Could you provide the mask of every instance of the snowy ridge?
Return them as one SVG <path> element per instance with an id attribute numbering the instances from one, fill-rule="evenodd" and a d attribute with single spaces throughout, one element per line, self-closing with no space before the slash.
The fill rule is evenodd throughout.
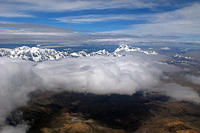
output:
<path id="1" fill-rule="evenodd" d="M 129 53 L 136 52 L 143 53 L 149 55 L 157 55 L 158 53 L 157 52 L 148 50 L 148 51 L 143 50 L 140 48 L 134 47 L 130 47 L 127 45 L 121 45 L 113 52 L 114 56 L 122 56 L 127 54 L 127 51 Z"/>
<path id="2" fill-rule="evenodd" d="M 48 60 L 57 60 L 63 58 L 64 58 L 68 55 L 67 54 L 66 52 L 60 52 L 53 49 L 43 49 L 35 47 L 29 48 L 31 47 L 23 46 L 21 47 L 20 47 L 13 49 L 0 49 L 0 56 L 6 56 L 12 58 L 19 58 L 25 60 L 36 61 L 38 62 Z"/>
<path id="3" fill-rule="evenodd" d="M 175 63 L 173 62 L 180 63 L 188 63 L 188 62 L 193 60 L 193 58 L 188 56 L 183 56 L 179 54 L 177 54 L 173 56 L 171 60 L 171 63 Z"/>
<path id="4" fill-rule="evenodd" d="M 157 54 L 155 51 L 145 51 L 140 48 L 132 47 L 127 46 L 129 45 L 120 45 L 114 52 L 110 53 L 107 51 L 105 49 L 90 53 L 86 53 L 85 51 L 73 52 L 72 53 L 68 52 L 63 52 L 57 51 L 54 49 L 50 49 L 34 47 L 31 48 L 26 46 L 20 47 L 14 49 L 10 49 L 0 48 L 0 57 L 4 57 L 3 56 L 11 58 L 18 58 L 23 60 L 27 60 L 39 62 L 43 61 L 52 60 L 58 60 L 63 58 L 72 57 L 79 57 L 98 56 L 115 56 L 119 57 L 121 56 L 125 56 L 131 53 L 136 52 L 149 55 L 150 54 L 154 55 Z"/>

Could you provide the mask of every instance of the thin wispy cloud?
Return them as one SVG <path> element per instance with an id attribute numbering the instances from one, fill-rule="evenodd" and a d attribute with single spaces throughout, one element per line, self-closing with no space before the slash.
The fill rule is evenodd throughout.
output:
<path id="1" fill-rule="evenodd" d="M 120 43 L 130 44 L 136 42 L 141 42 L 147 39 L 147 40 L 153 38 L 168 39 L 172 38 L 173 39 L 177 37 L 175 36 L 146 36 L 132 35 L 116 34 L 104 33 L 88 32 L 76 31 L 71 29 L 67 29 L 48 26 L 41 25 L 27 24 L 18 24 L 4 23 L 0 23 L 0 44 L 9 44 L 18 43 L 28 44 L 26 43 L 33 44 L 47 44 L 52 45 L 53 43 L 55 47 L 61 45 L 72 45 L 93 44 L 122 44 Z"/>
<path id="2" fill-rule="evenodd" d="M 73 30 L 60 28 L 47 26 L 42 25 L 24 24 L 9 24 L 1 23 L 0 26 L 2 28 L 0 31 L 0 37 L 1 43 L 5 44 L 8 43 L 37 43 L 35 44 L 39 43 L 43 44 L 54 43 L 56 44 L 65 43 L 73 45 L 80 44 L 79 40 L 82 41 L 83 41 L 88 38 L 88 37 L 80 32 L 74 31 Z"/>
<path id="3" fill-rule="evenodd" d="M 135 20 L 142 19 L 143 16 L 141 15 L 142 16 L 132 15 L 134 14 L 130 15 L 124 14 L 119 15 L 115 14 L 111 14 L 107 15 L 90 15 L 76 16 L 64 17 L 55 19 L 61 22 L 70 23 L 86 23 L 101 22 L 106 21 L 121 20 Z M 146 17 L 145 15 L 144 17 Z"/>
<path id="4" fill-rule="evenodd" d="M 46 11 L 53 12 L 68 11 L 73 10 L 71 11 L 77 10 L 81 10 L 100 9 L 119 8 L 151 8 L 157 5 L 150 1 L 149 2 L 144 0 L 122 0 L 124 1 L 118 0 L 109 0 L 111 1 L 105 0 L 100 0 L 102 1 L 96 0 L 56 0 L 58 1 L 50 0 L 42 0 L 44 1 L 38 0 L 28 0 L 30 1 L 22 0 L 14 0 L 16 1 L 10 0 L 6 0 L 8 1 L 1 1 L 2 3 L 1 5 L 5 7 L 14 7 L 12 6 L 19 7 L 19 9 L 17 10 L 24 11 L 28 10 L 35 11 Z"/>
<path id="5" fill-rule="evenodd" d="M 36 0 L 27 1 L 23 0 L 15 1 L 10 0 L 6 1 L 1 1 L 0 10 L 1 21 L 8 21 L 12 23 L 0 23 L 0 44 L 13 43 L 29 43 L 52 44 L 78 45 L 83 44 L 101 44 L 105 43 L 118 44 L 124 43 L 131 44 L 137 42 L 178 42 L 199 43 L 200 31 L 200 17 L 198 13 L 200 10 L 200 3 L 196 1 L 190 2 L 177 3 L 174 1 L 155 1 L 153 0 L 149 1 L 141 0 L 143 1 L 135 0 L 113 0 L 109 1 L 103 0 L 104 1 L 90 0 L 77 0 L 73 1 L 69 0 L 57 0 L 59 1 L 47 0 L 42 1 Z M 173 9 L 168 10 L 169 6 Z M 16 17 L 16 19 L 12 19 L 12 17 Z M 83 31 L 90 31 L 88 32 L 81 32 Z M 23 17 L 23 19 L 19 18 Z"/>
<path id="6" fill-rule="evenodd" d="M 142 19 L 148 22 L 149 23 L 139 24 L 135 24 L 129 27 L 128 29 L 120 30 L 113 32 L 114 33 L 134 34 L 158 35 L 175 35 L 179 34 L 180 35 L 195 34 L 200 35 L 200 15 L 196 12 L 200 12 L 200 4 L 198 3 L 196 3 L 192 5 L 191 6 L 180 9 L 173 11 L 162 13 L 151 14 L 147 15 L 143 15 L 143 17 L 140 16 L 142 15 L 135 16 L 136 19 Z"/>
<path id="7" fill-rule="evenodd" d="M 5 18 L 14 17 L 22 17 L 20 18 L 27 17 L 32 17 L 36 16 L 31 13 L 34 12 L 55 12 L 72 11 L 89 10 L 93 9 L 94 10 L 98 10 L 114 8 L 114 9 L 119 8 L 131 8 L 129 9 L 135 8 L 133 9 L 142 8 L 150 8 L 154 6 L 154 4 L 150 2 L 147 2 L 135 0 L 122 0 L 124 1 L 118 0 L 109 0 L 111 1 L 103 0 L 99 1 L 99 0 L 59 0 L 56 1 L 52 0 L 26 0 L 11 0 L 3 1 L 5 0 L 0 0 L 0 13 L 1 11 L 0 17 L 7 17 Z"/>

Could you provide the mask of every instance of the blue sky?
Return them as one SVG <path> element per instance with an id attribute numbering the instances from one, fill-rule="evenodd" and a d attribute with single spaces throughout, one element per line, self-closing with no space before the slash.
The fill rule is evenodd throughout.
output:
<path id="1" fill-rule="evenodd" d="M 200 43 L 200 0 L 55 0 L 5 0 L 0 0 L 0 44 L 27 43 L 51 44 L 64 45 L 97 44 L 116 44 L 125 43 L 130 44 L 138 42 L 177 42 Z"/>

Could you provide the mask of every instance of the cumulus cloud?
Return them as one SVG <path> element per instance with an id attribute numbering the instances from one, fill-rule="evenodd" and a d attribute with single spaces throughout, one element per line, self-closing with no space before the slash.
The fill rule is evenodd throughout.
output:
<path id="1" fill-rule="evenodd" d="M 137 55 L 123 57 L 113 57 L 101 56 L 91 57 L 69 58 L 57 61 L 50 61 L 38 63 L 29 62 L 29 61 L 14 60 L 6 58 L 0 58 L 0 89 L 0 125 L 5 125 L 4 121 L 5 121 L 7 115 L 14 109 L 18 107 L 26 104 L 29 99 L 28 95 L 29 93 L 38 89 L 45 89 L 57 91 L 64 90 L 68 91 L 81 92 L 86 92 L 98 94 L 124 94 L 129 95 L 133 94 L 138 91 L 156 91 L 173 98 L 179 101 L 190 101 L 198 103 L 199 95 L 195 91 L 190 88 L 180 86 L 175 84 L 161 86 L 162 82 L 160 79 L 163 77 L 163 72 L 170 71 L 172 66 L 162 63 L 160 58 L 156 57 Z M 14 127 L 4 126 L 3 129 L 3 133 L 12 132 Z M 17 127 L 15 132 L 21 132 L 26 130 L 27 128 L 23 126 Z"/>
<path id="2" fill-rule="evenodd" d="M 115 57 L 86 57 L 88 58 L 82 57 L 84 58 L 75 58 L 77 59 L 70 58 L 66 59 L 56 62 L 44 62 L 39 64 L 35 67 L 37 72 L 43 79 L 46 84 L 51 85 L 47 88 L 60 88 L 58 87 L 69 89 L 74 91 L 89 92 L 99 94 L 109 94 L 113 93 L 122 94 L 133 94 L 138 90 L 142 88 L 147 88 L 155 85 L 159 83 L 159 76 L 161 75 L 162 71 L 155 67 L 154 64 L 146 60 L 141 60 L 140 58 L 132 57 L 123 57 L 119 58 Z"/>

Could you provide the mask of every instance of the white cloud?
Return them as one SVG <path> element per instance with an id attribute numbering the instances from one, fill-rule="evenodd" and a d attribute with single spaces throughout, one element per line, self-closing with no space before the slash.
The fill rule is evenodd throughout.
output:
<path id="1" fill-rule="evenodd" d="M 154 66 L 154 64 L 149 62 L 149 61 L 134 57 L 124 57 L 119 58 L 115 57 L 86 57 L 88 58 L 82 57 L 84 58 L 75 58 L 77 59 L 70 58 L 59 61 L 51 62 L 46 62 L 38 64 L 36 67 L 39 74 L 44 80 L 46 84 L 51 85 L 47 88 L 61 88 L 59 87 L 69 89 L 75 91 L 96 93 L 97 94 L 108 94 L 112 93 L 123 94 L 130 94 L 130 95 L 134 93 L 141 88 L 145 89 L 151 86 L 153 86 L 159 83 L 159 76 L 163 73 L 159 69 Z"/>
<path id="2" fill-rule="evenodd" d="M 200 85 L 200 76 L 187 75 L 186 78 L 187 80 L 195 84 Z"/>
<path id="3" fill-rule="evenodd" d="M 193 89 L 188 87 L 184 87 L 174 83 L 169 83 L 171 84 L 165 84 L 159 87 L 161 88 L 158 88 L 158 93 L 160 90 L 160 93 L 168 96 L 178 101 L 190 101 L 196 103 L 200 103 L 200 97 L 198 93 L 194 90 Z"/>
<path id="4" fill-rule="evenodd" d="M 87 23 L 100 22 L 104 21 L 117 20 L 135 20 L 137 19 L 138 21 L 139 17 L 140 17 L 141 20 L 144 16 L 141 15 L 141 16 L 131 14 L 127 15 L 129 14 L 116 14 L 102 15 L 98 15 L 94 14 L 96 15 L 88 15 L 76 16 L 72 16 L 59 18 L 55 19 L 61 22 L 72 23 Z"/>
<path id="5" fill-rule="evenodd" d="M 4 127 L 1 132 L 2 133 L 26 133 L 27 127 L 26 125 L 21 125 L 16 127 L 8 126 Z"/>
<path id="6" fill-rule="evenodd" d="M 23 13 L 19 13 L 7 12 L 4 10 L 2 11 L 1 12 L 0 17 L 7 17 L 5 18 L 12 17 L 18 17 L 16 18 L 20 17 L 22 18 L 31 17 L 35 17 L 32 15 Z M 1 9 L 0 8 L 0 10 L 1 10 Z"/>
<path id="7" fill-rule="evenodd" d="M 55 18 L 59 21 L 70 23 L 87 23 L 107 21 L 114 20 L 138 20 L 146 22 L 145 24 L 135 24 L 130 26 L 126 29 L 95 33 L 89 32 L 84 33 L 79 31 L 75 31 L 67 29 L 47 26 L 38 25 L 30 24 L 6 24 L 1 23 L 0 26 L 1 30 L 0 31 L 0 44 L 15 43 L 29 43 L 36 44 L 34 43 L 47 44 L 63 44 L 72 45 L 102 43 L 116 44 L 125 43 L 131 44 L 137 42 L 166 42 L 170 43 L 175 42 L 180 42 L 199 43 L 200 29 L 200 17 L 198 13 L 200 10 L 200 3 L 195 3 L 188 6 L 172 11 L 162 13 L 137 14 L 113 14 L 99 15 L 95 14 L 91 15 L 73 16 L 60 18 Z M 32 1 L 29 1 L 27 6 L 36 4 L 42 5 L 46 3 L 46 1 L 42 2 L 36 0 Z M 15 10 L 16 7 L 8 1 L 2 3 L 10 5 L 9 9 Z M 4 8 L 0 8 L 0 11 L 3 10 L 1 14 L 6 11 Z M 132 2 L 128 0 L 129 1 L 120 1 L 123 3 Z M 24 0 L 18 2 L 26 3 Z M 116 4 L 121 2 L 117 0 Z M 63 1 L 66 2 L 73 2 L 71 1 Z M 22 7 L 18 9 L 23 10 Z M 21 13 L 20 11 L 15 13 Z M 88 7 L 93 7 L 92 5 Z"/>
<path id="8" fill-rule="evenodd" d="M 141 8 L 151 8 L 156 5 L 151 2 L 147 2 L 139 0 L 108 0 L 100 0 L 102 1 L 96 0 L 48 0 L 22 0 L 1 0 L 0 9 L 1 14 L 0 15 L 2 17 L 33 17 L 30 12 L 32 11 L 53 12 L 73 11 L 80 10 L 102 9 L 119 8 L 130 8 L 134 9 Z"/>
<path id="9" fill-rule="evenodd" d="M 200 5 L 199 3 L 195 3 L 188 6 L 172 11 L 161 13 L 138 14 L 114 14 L 96 15 L 92 15 L 72 16 L 60 18 L 57 18 L 58 21 L 69 23 L 87 23 L 98 22 L 114 20 L 132 20 L 143 21 L 146 23 L 142 24 L 135 24 L 131 26 L 126 29 L 105 32 L 105 33 L 126 34 L 137 35 L 141 35 L 168 36 L 172 35 L 175 36 L 179 36 L 183 37 L 186 35 L 200 35 L 200 15 L 197 13 L 200 12 Z"/>
<path id="10" fill-rule="evenodd" d="M 163 50 L 170 50 L 170 48 L 168 47 L 163 47 L 159 49 Z"/>
<path id="11" fill-rule="evenodd" d="M 0 124 L 4 126 L 4 121 L 9 112 L 18 107 L 26 104 L 29 99 L 28 94 L 33 91 L 37 89 L 48 89 L 56 91 L 60 91 L 64 90 L 78 92 L 86 92 L 98 94 L 124 94 L 129 95 L 133 94 L 138 91 L 156 91 L 168 96 L 179 101 L 188 101 L 198 103 L 199 95 L 195 91 L 190 88 L 174 84 L 167 84 L 162 87 L 160 77 L 164 77 L 163 72 L 167 71 L 176 70 L 174 67 L 161 62 L 163 59 L 158 56 L 147 56 L 140 54 L 132 56 L 120 57 L 108 57 L 104 56 L 88 57 L 72 58 L 68 58 L 58 61 L 50 61 L 38 63 L 28 62 L 29 61 L 14 60 L 6 58 L 0 58 L 0 89 Z M 5 133 L 15 130 L 11 127 L 6 127 L 2 129 Z M 23 131 L 28 128 L 20 127 L 22 128 L 17 127 L 16 131 Z"/>
<path id="12" fill-rule="evenodd" d="M 0 13 L 1 11 L 0 17 L 32 17 L 34 16 L 24 11 L 23 10 L 23 6 L 25 6 L 25 5 L 18 3 L 19 4 L 15 3 L 14 3 L 6 1 L 0 0 Z"/>
<path id="13" fill-rule="evenodd" d="M 148 2 L 136 0 L 122 0 L 124 1 L 118 0 L 100 0 L 102 1 L 96 0 L 56 0 L 58 1 L 50 0 L 42 0 L 44 1 L 36 0 L 28 0 L 30 1 L 22 0 L 14 0 L 16 1 L 11 0 L 7 0 L 7 1 L 2 3 L 5 5 L 15 5 L 22 8 L 19 9 L 24 10 L 45 11 L 55 12 L 59 11 L 76 10 L 98 9 L 118 8 L 150 8 L 156 5 L 151 2 Z"/>
<path id="14" fill-rule="evenodd" d="M 53 43 L 55 47 L 63 45 L 69 45 L 94 44 L 119 44 L 123 43 L 128 44 L 132 44 L 136 42 L 144 42 L 144 40 L 151 38 L 162 38 L 164 39 L 177 38 L 173 36 L 144 36 L 117 34 L 104 33 L 85 32 L 70 30 L 71 29 L 60 28 L 48 26 L 31 24 L 19 24 L 9 23 L 3 22 L 5 23 L 0 23 L 0 44 L 22 44 L 20 43 L 27 44 L 48 44 L 52 46 Z"/>
<path id="15" fill-rule="evenodd" d="M 76 92 L 87 92 L 99 94 L 109 94 L 113 93 L 122 94 L 126 94 L 130 95 L 141 89 L 145 89 L 152 86 L 156 85 L 160 82 L 159 77 L 163 71 L 156 67 L 156 62 L 150 61 L 141 57 L 134 56 L 136 57 L 97 57 L 69 58 L 58 61 L 44 62 L 37 64 L 32 62 L 16 60 L 9 59 L 1 57 L 0 60 L 0 89 L 0 124 L 4 121 L 9 112 L 15 108 L 20 106 L 25 105 L 28 100 L 28 94 L 34 90 L 44 88 L 54 90 L 58 88 L 65 90 L 72 90 Z"/>
<path id="16" fill-rule="evenodd" d="M 12 110 L 20 105 L 24 105 L 28 99 L 27 94 L 36 89 L 39 81 L 40 80 L 38 76 L 35 76 L 37 75 L 33 73 L 30 63 L 29 65 L 26 65 L 26 63 L 22 61 L 15 61 L 8 59 L 1 58 L 0 67 L 1 67 L 0 72 L 1 77 L 0 78 L 0 122 L 1 124 L 4 120 L 6 115 Z"/>
<path id="17" fill-rule="evenodd" d="M 0 89 L 0 124 L 3 124 L 6 117 L 12 110 L 18 107 L 26 104 L 29 99 L 28 94 L 33 91 L 37 89 L 47 89 L 54 90 L 58 89 L 61 90 L 65 90 L 77 92 L 88 92 L 98 94 L 110 94 L 114 93 L 119 94 L 126 94 L 130 95 L 134 93 L 139 90 L 148 88 L 156 85 L 160 82 L 159 77 L 162 73 L 160 69 L 156 67 L 156 62 L 151 61 L 151 62 L 146 59 L 143 60 L 143 57 L 139 57 L 135 56 L 135 57 L 95 57 L 71 58 L 64 59 L 59 61 L 52 61 L 44 62 L 36 64 L 32 62 L 18 60 L 14 60 L 6 58 L 0 57 Z M 12 128 L 5 127 L 4 132 L 12 131 Z"/>
<path id="18" fill-rule="evenodd" d="M 140 35 L 163 35 L 167 36 L 171 35 L 183 37 L 183 39 L 185 35 L 191 35 L 189 36 L 196 35 L 200 36 L 200 15 L 197 13 L 200 12 L 200 4 L 198 3 L 196 3 L 192 4 L 192 5 L 172 11 L 162 13 L 150 14 L 146 15 L 146 14 L 142 17 L 139 15 L 135 17 L 139 19 L 143 19 L 143 20 L 148 22 L 144 24 L 135 24 L 126 29 L 119 30 L 111 32 L 109 33 L 114 33 Z"/>
<path id="19" fill-rule="evenodd" d="M 84 34 L 80 32 L 74 31 L 69 29 L 59 28 L 48 26 L 41 25 L 27 24 L 16 24 L 4 23 L 0 23 L 0 28 L 2 28 L 0 31 L 0 43 L 3 44 L 9 44 L 9 43 L 13 44 L 18 43 L 18 44 L 23 43 L 28 44 L 26 43 L 39 44 L 61 44 L 75 45 L 82 44 L 88 39 L 89 39 L 88 35 Z"/>

